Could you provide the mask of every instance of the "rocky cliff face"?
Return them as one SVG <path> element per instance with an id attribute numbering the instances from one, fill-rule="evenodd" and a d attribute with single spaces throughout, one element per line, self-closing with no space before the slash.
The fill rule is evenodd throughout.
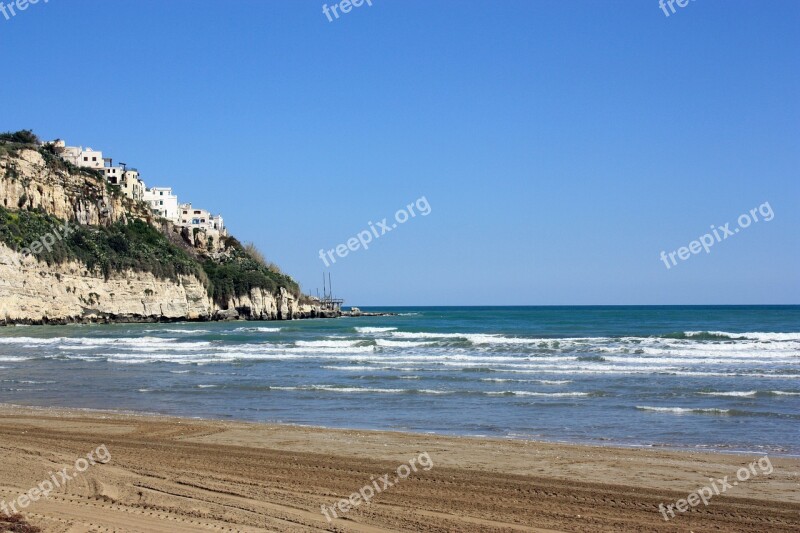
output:
<path id="1" fill-rule="evenodd" d="M 89 225 L 105 225 L 131 217 L 149 220 L 153 217 L 144 207 L 122 196 L 109 194 L 105 179 L 85 174 L 70 173 L 65 169 L 55 169 L 47 165 L 42 155 L 35 150 L 21 150 L 17 157 L 0 156 L 0 204 L 9 209 L 30 209 L 41 208 L 51 215 L 61 219 Z"/>
<path id="2" fill-rule="evenodd" d="M 247 295 L 231 299 L 225 308 L 221 308 L 209 297 L 205 285 L 194 276 L 180 276 L 177 281 L 157 278 L 151 273 L 130 271 L 114 272 L 108 278 L 78 262 L 71 262 L 50 266 L 30 255 L 23 255 L 0 243 L 0 324 L 17 323 L 55 323 L 121 321 L 160 321 L 241 319 L 276 320 L 323 316 L 318 307 L 299 304 L 295 297 L 282 288 L 276 295 L 261 289 L 254 289 Z M 132 217 L 152 222 L 152 216 L 145 206 L 109 193 L 104 179 L 71 172 L 48 165 L 40 153 L 32 150 L 22 150 L 18 157 L 0 156 L 0 205 L 12 210 L 40 208 L 61 219 L 80 224 L 105 225 Z"/>
<path id="3" fill-rule="evenodd" d="M 150 273 L 119 272 L 106 280 L 102 275 L 88 271 L 84 265 L 74 262 L 50 266 L 31 256 L 23 256 L 0 243 L 0 323 L 64 323 L 114 320 L 121 321 L 165 321 L 209 319 L 215 310 L 203 284 L 194 277 L 181 277 L 177 283 L 156 278 Z"/>

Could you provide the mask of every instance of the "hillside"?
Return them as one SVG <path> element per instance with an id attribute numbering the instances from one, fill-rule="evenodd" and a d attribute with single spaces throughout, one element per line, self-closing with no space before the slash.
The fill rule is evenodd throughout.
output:
<path id="1" fill-rule="evenodd" d="M 191 232 L 153 214 L 146 204 L 127 198 L 98 171 L 76 167 L 60 159 L 51 146 L 38 144 L 30 132 L 0 135 L 0 323 L 58 323 L 104 321 L 163 321 L 231 319 L 290 319 L 324 315 L 303 296 L 297 283 L 229 235 L 214 243 L 200 231 Z"/>

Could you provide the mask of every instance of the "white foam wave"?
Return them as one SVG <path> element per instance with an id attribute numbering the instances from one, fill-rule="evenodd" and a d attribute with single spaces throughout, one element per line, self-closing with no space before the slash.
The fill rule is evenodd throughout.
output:
<path id="1" fill-rule="evenodd" d="M 284 387 L 275 387 L 269 386 L 270 390 L 293 391 L 319 391 L 345 393 L 389 393 L 394 394 L 412 392 L 406 389 L 367 388 L 347 387 L 339 387 L 327 385 L 312 385 L 308 386 Z"/>
<path id="2" fill-rule="evenodd" d="M 346 348 L 355 347 L 362 341 L 354 340 L 321 340 L 319 341 L 296 341 L 295 345 L 299 347 L 318 348 Z"/>
<path id="3" fill-rule="evenodd" d="M 729 412 L 729 409 L 705 408 L 691 408 L 669 407 L 636 406 L 636 409 L 646 411 L 663 412 L 676 414 L 697 413 L 706 413 L 725 414 Z"/>
<path id="4" fill-rule="evenodd" d="M 199 334 L 203 334 L 210 333 L 210 330 L 200 329 L 168 329 L 151 329 L 143 330 L 144 333 L 169 333 L 190 335 Z"/>
<path id="5" fill-rule="evenodd" d="M 752 397 L 756 395 L 758 391 L 752 390 L 754 391 L 740 391 L 718 392 L 701 392 L 697 394 L 710 396 L 729 397 Z"/>
<path id="6" fill-rule="evenodd" d="M 64 338 L 51 338 L 47 339 L 43 338 L 25 337 L 0 337 L 0 344 L 16 344 L 39 345 L 44 345 L 55 344 L 62 341 Z"/>
<path id="7" fill-rule="evenodd" d="M 536 383 L 548 385 L 561 385 L 568 384 L 574 382 L 571 380 L 552 380 L 530 379 L 497 378 L 483 378 L 479 381 L 488 382 L 496 382 L 501 383 L 505 382 L 524 383 Z"/>
<path id="8" fill-rule="evenodd" d="M 395 348 L 407 348 L 412 347 L 431 346 L 431 343 L 422 341 L 407 341 L 397 340 L 379 339 L 375 339 L 376 344 L 380 347 Z"/>
<path id="9" fill-rule="evenodd" d="M 778 341 L 800 341 L 800 333 L 794 332 L 790 333 L 758 332 L 748 332 L 736 333 L 717 331 L 706 332 L 700 331 L 687 331 L 683 333 L 688 336 L 692 336 L 701 335 L 705 333 L 712 335 L 729 337 L 734 340 L 741 340 Z"/>
<path id="10" fill-rule="evenodd" d="M 395 327 L 355 327 L 355 331 L 359 333 L 381 333 L 395 331 L 398 329 Z"/>
<path id="11" fill-rule="evenodd" d="M 507 396 L 511 395 L 516 396 L 550 397 L 582 397 L 589 396 L 589 393 L 585 392 L 570 392 L 550 393 L 523 391 L 503 391 L 497 392 L 491 391 L 493 392 L 485 392 L 486 395 L 495 396 Z"/>
<path id="12" fill-rule="evenodd" d="M 440 339 L 457 338 L 466 339 L 468 334 L 454 333 L 437 333 L 415 332 L 401 332 L 395 331 L 391 333 L 392 337 L 411 339 Z"/>

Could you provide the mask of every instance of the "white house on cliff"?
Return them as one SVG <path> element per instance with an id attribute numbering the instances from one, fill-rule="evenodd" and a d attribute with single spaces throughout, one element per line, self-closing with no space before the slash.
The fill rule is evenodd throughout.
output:
<path id="1" fill-rule="evenodd" d="M 171 187 L 153 187 L 148 189 L 140 178 L 139 173 L 136 169 L 128 168 L 125 164 L 114 166 L 111 158 L 104 158 L 102 152 L 88 148 L 66 146 L 64 141 L 59 139 L 48 143 L 60 149 L 61 158 L 78 167 L 101 171 L 109 183 L 118 187 L 129 198 L 135 201 L 145 201 L 156 215 L 171 221 L 177 226 L 202 231 L 219 243 L 220 237 L 227 236 L 222 215 L 212 215 L 208 210 L 193 208 L 191 203 L 180 204 Z"/>
<path id="2" fill-rule="evenodd" d="M 171 221 L 176 225 L 180 225 L 180 217 L 178 197 L 173 194 L 172 188 L 166 187 L 154 187 L 145 190 L 143 200 L 150 205 L 151 208 L 156 215 Z"/>

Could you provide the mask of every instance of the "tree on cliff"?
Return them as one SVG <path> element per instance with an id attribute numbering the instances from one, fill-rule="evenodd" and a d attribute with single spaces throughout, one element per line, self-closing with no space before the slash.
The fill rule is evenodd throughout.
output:
<path id="1" fill-rule="evenodd" d="M 33 144 L 38 145 L 40 141 L 37 135 L 30 130 L 21 130 L 16 132 L 10 132 L 0 133 L 0 142 L 7 142 L 23 144 Z"/>

